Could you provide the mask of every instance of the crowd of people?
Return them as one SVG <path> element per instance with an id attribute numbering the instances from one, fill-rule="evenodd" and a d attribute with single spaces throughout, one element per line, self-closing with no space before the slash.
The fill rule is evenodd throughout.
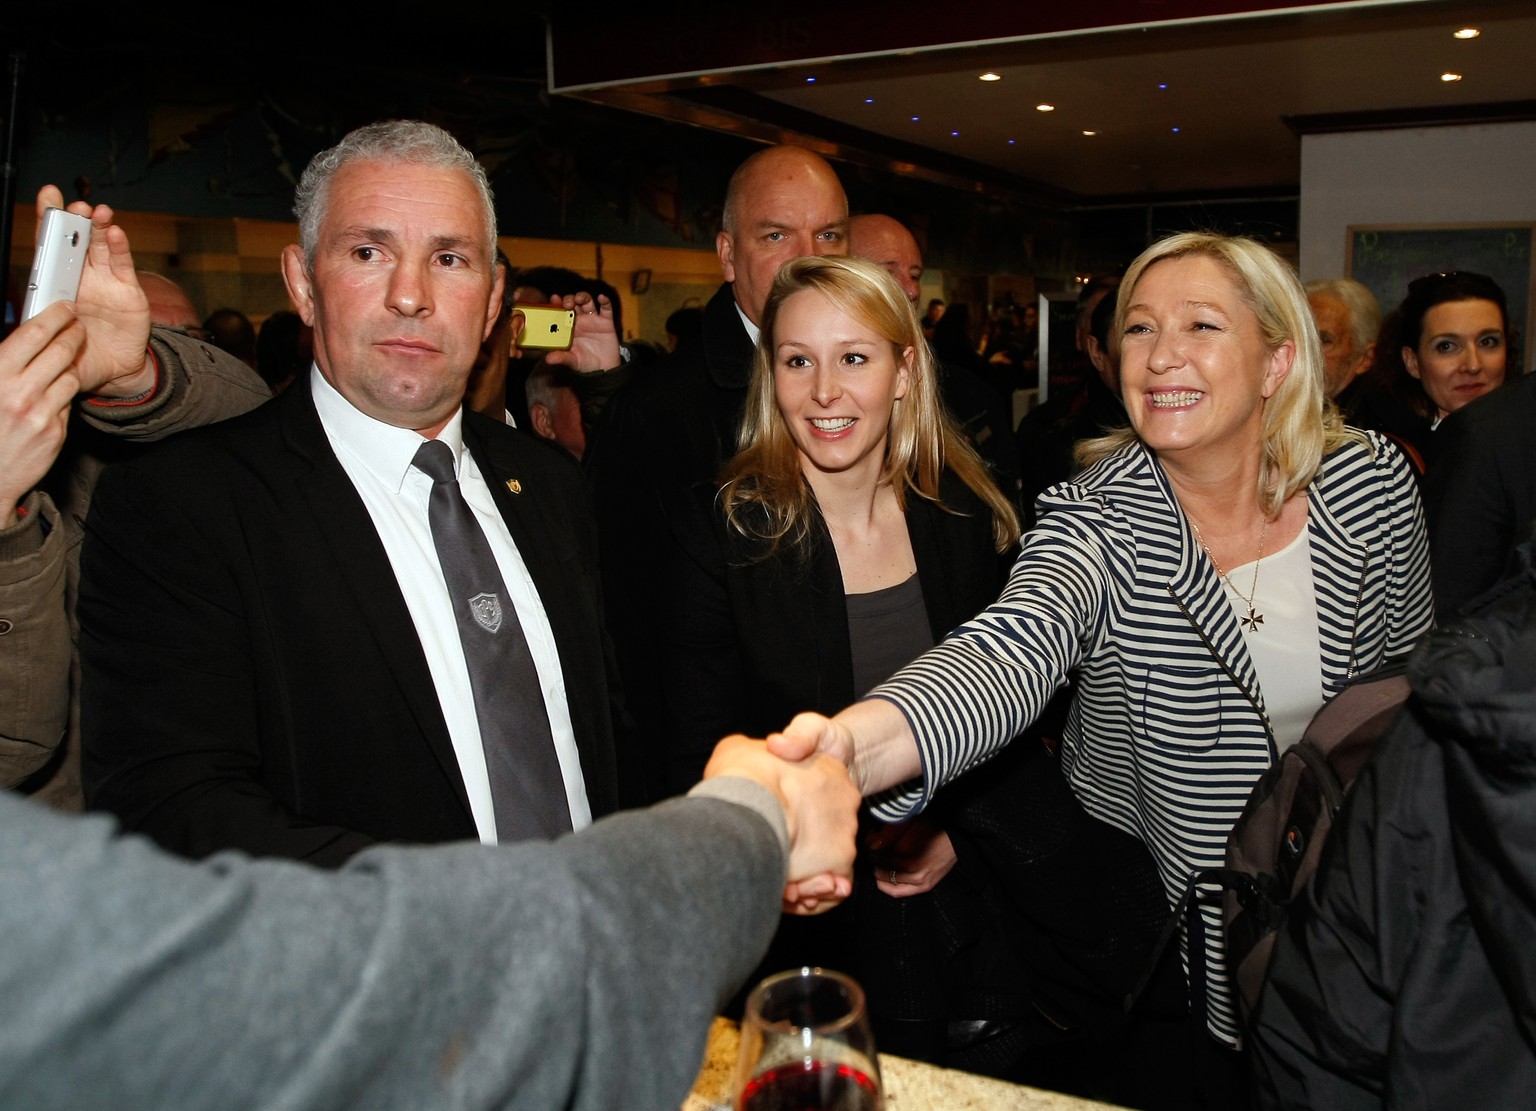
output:
<path id="1" fill-rule="evenodd" d="M 865 984 L 878 1043 L 889 1052 L 1139 1108 L 1395 1105 L 1393 1083 L 1452 1095 L 1479 1070 L 1398 1049 L 1393 998 L 1435 998 L 1433 961 L 1393 951 L 1397 932 L 1433 894 L 1439 945 L 1490 950 L 1455 967 L 1464 1034 L 1535 1071 L 1524 1007 L 1533 986 L 1491 893 L 1527 915 L 1515 820 L 1476 774 L 1485 719 L 1441 706 L 1448 677 L 1524 693 L 1535 457 L 1504 291 L 1478 273 L 1425 274 L 1388 314 L 1348 278 L 1307 284 L 1266 245 L 1208 231 L 1171 235 L 1080 291 L 1074 360 L 1042 405 L 1014 426 L 1010 392 L 1039 368 L 1026 310 L 983 335 L 973 306 L 922 299 L 923 253 L 911 230 L 887 214 L 853 213 L 833 165 L 800 146 L 765 146 L 727 184 L 714 297 L 669 319 L 670 350 L 626 345 L 616 290 L 555 266 L 516 268 L 498 249 L 491 187 L 474 155 L 435 125 L 395 119 L 359 128 L 309 163 L 295 190 L 299 238 L 277 261 L 294 308 L 254 327 L 234 308 L 199 316 L 171 281 L 135 270 L 129 241 L 107 206 L 70 205 L 94 224 L 82 288 L 0 341 L 0 774 L 0 917 L 13 938 L 0 967 L 11 1014 L 0 1049 L 0 1103 L 219 1106 L 231 1090 L 254 1105 L 669 1107 L 682 1103 L 713 1014 L 738 1015 L 745 987 L 780 966 L 838 966 Z M 1227 835 L 1259 777 L 1351 679 L 1412 654 L 1418 732 L 1384 754 L 1276 957 L 1276 1002 L 1247 1025 L 1233 1002 L 1220 903 L 1204 899 L 1160 964 L 1148 965 L 1193 875 L 1222 865 Z M 1416 898 L 1351 903 L 1408 849 L 1372 836 L 1407 808 L 1441 852 Z M 529 303 L 572 313 L 570 348 L 540 352 L 517 342 Z M 1499 750 L 1529 742 L 1529 719 L 1500 702 Z M 1495 647 L 1475 659 L 1441 635 L 1464 621 Z M 1456 846 L 1476 805 L 1477 868 Z M 37 213 L 64 201 L 44 185 Z"/>

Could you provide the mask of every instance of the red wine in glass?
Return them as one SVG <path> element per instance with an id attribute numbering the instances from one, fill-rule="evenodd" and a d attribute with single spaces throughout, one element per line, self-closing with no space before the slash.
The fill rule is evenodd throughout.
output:
<path id="1" fill-rule="evenodd" d="M 864 1072 L 847 1063 L 813 1061 L 801 1061 L 779 1066 L 752 1078 L 741 1091 L 740 1111 L 881 1111 L 881 1102 L 878 1085 Z"/>

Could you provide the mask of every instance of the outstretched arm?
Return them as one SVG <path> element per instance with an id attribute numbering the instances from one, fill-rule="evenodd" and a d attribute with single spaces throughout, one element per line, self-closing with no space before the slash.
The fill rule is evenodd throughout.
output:
<path id="1" fill-rule="evenodd" d="M 688 798 L 613 816 L 559 842 L 376 849 L 336 873 L 229 853 L 199 865 L 173 858 L 138 837 L 118 836 L 103 816 L 67 817 L 0 793 L 0 838 L 8 848 L 0 882 L 7 1017 L 22 1037 L 17 1052 L 0 1054 L 0 1091 L 15 1105 L 220 1108 L 234 1091 L 251 1106 L 563 1107 L 591 1111 L 623 1107 L 679 1107 L 697 1071 L 713 1016 L 760 960 L 776 925 L 786 855 L 763 811 L 715 798 Z"/>
<path id="2" fill-rule="evenodd" d="M 832 717 L 810 712 L 798 714 L 783 731 L 767 738 L 768 749 L 788 761 L 803 759 L 814 752 L 825 752 L 845 764 L 862 794 L 867 796 L 908 781 L 922 774 L 919 750 L 907 719 L 890 700 L 872 697 L 853 704 Z"/>
<path id="3" fill-rule="evenodd" d="M 68 724 L 71 640 L 66 610 L 66 569 L 69 551 L 78 533 L 65 526 L 47 495 L 35 488 L 49 470 L 65 440 L 68 417 L 78 385 L 72 366 L 85 337 L 70 305 L 56 303 L 17 328 L 0 346 L 0 628 L 0 787 L 14 787 L 52 760 Z"/>

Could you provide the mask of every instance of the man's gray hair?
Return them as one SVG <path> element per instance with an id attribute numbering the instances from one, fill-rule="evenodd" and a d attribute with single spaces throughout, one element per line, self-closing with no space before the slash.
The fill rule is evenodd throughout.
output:
<path id="1" fill-rule="evenodd" d="M 1305 284 L 1305 292 L 1309 295 L 1319 294 L 1332 297 L 1342 303 L 1349 316 L 1349 324 L 1356 357 L 1363 355 L 1369 346 L 1377 341 L 1382 319 L 1382 312 L 1377 298 L 1367 286 L 1352 278 L 1316 279 Z"/>
<path id="2" fill-rule="evenodd" d="M 350 163 L 414 164 L 467 172 L 480 195 L 487 235 L 488 259 L 494 264 L 497 244 L 497 225 L 492 193 L 485 171 L 473 154 L 444 129 L 420 120 L 386 120 L 360 127 L 347 134 L 338 144 L 315 155 L 304 171 L 296 189 L 294 211 L 299 223 L 301 244 L 307 267 L 313 269 L 320 226 L 324 220 L 330 186 L 337 172 Z"/>
<path id="3" fill-rule="evenodd" d="M 550 365 L 541 359 L 533 367 L 525 380 L 525 399 L 530 408 L 535 404 L 543 404 L 553 412 L 566 400 L 559 392 L 560 388 L 571 389 L 573 384 L 572 373 L 568 368 Z"/>

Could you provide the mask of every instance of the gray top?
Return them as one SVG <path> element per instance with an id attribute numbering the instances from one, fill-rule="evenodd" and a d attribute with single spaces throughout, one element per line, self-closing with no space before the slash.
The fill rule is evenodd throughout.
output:
<path id="1" fill-rule="evenodd" d="M 336 873 L 228 852 L 196 864 L 161 852 L 141 836 L 120 836 L 106 817 L 63 815 L 1 791 L 0 990 L 6 1013 L 0 1032 L 0 1106 L 36 1108 L 484 1108 L 679 1108 L 699 1067 L 712 1016 L 760 959 L 776 924 L 786 865 L 781 814 L 770 793 L 750 781 L 721 779 L 697 795 L 610 817 L 573 836 L 500 848 L 472 844 L 370 848 Z"/>
<path id="2" fill-rule="evenodd" d="M 900 668 L 934 645 L 918 575 L 914 573 L 902 583 L 876 591 L 846 596 L 851 654 L 856 691 L 863 693 L 889 678 Z"/>

